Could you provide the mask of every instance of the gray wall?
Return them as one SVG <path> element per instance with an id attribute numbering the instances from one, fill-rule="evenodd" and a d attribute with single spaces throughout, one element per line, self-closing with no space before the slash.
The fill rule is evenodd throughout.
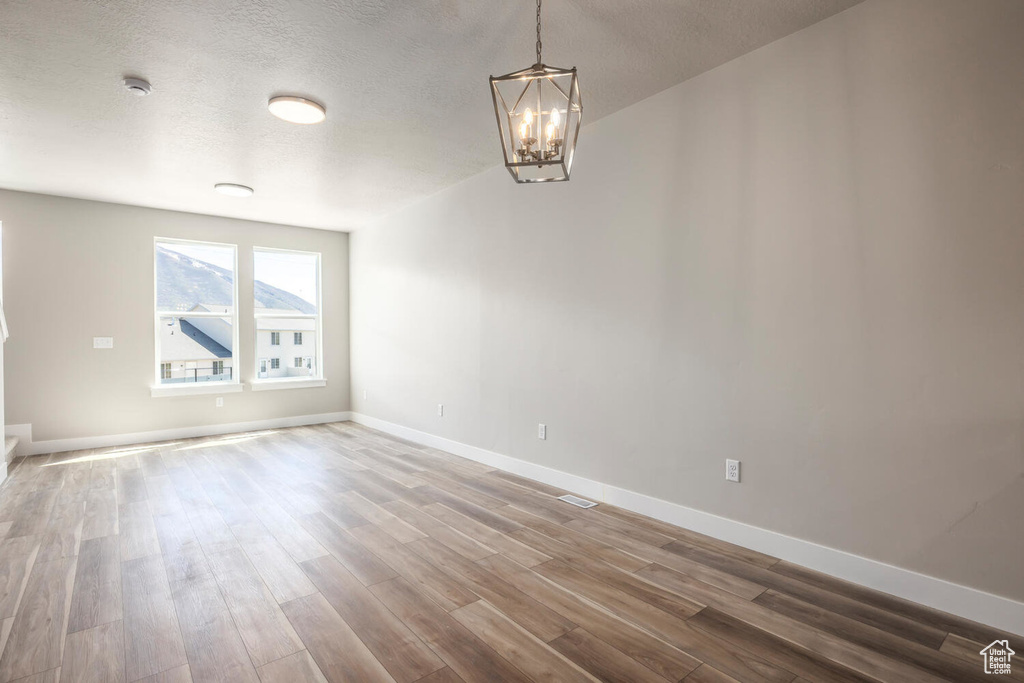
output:
<path id="1" fill-rule="evenodd" d="M 4 300 L 11 336 L 4 350 L 6 369 L 4 388 L 7 425 L 32 423 L 34 441 L 129 433 L 344 411 L 349 407 L 348 296 L 348 234 L 16 192 L 0 191 L 0 213 L 4 234 Z M 214 395 L 151 399 L 150 388 L 154 383 L 153 236 L 233 243 L 238 245 L 239 279 L 240 370 L 243 383 L 254 375 L 253 347 L 252 246 L 263 246 L 322 252 L 325 368 L 327 387 L 224 394 L 224 408 L 216 408 Z M 93 336 L 114 336 L 114 350 L 92 350 Z"/>
<path id="2" fill-rule="evenodd" d="M 494 169 L 351 234 L 353 409 L 358 412 L 995 593 L 1024 600 L 1024 266 L 1024 3 L 1017 0 L 871 0 L 584 128 L 572 182 L 548 186 L 516 187 L 502 167 Z M 743 460 L 743 484 L 724 482 L 726 457 Z M 535 438 L 539 421 L 548 424 L 548 440 Z"/>

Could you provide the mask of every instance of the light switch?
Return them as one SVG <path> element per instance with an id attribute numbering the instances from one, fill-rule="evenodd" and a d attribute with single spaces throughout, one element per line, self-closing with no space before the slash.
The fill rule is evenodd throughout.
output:
<path id="1" fill-rule="evenodd" d="M 114 337 L 93 337 L 93 349 L 112 349 L 114 346 Z"/>

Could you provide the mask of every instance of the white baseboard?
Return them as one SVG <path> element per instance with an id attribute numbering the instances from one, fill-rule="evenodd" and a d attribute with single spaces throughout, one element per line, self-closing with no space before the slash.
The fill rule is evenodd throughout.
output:
<path id="1" fill-rule="evenodd" d="M 32 424 L 21 424 L 15 425 L 7 423 L 4 427 L 5 436 L 13 436 L 19 438 L 19 442 L 14 451 L 14 457 L 25 455 L 25 446 L 31 443 L 32 437 Z"/>
<path id="2" fill-rule="evenodd" d="M 20 440 L 15 452 L 17 456 L 22 456 L 146 443 L 207 436 L 345 421 L 350 420 L 350 413 L 346 411 L 321 414 L 288 417 L 242 422 L 177 428 L 124 434 L 95 436 L 39 441 L 32 441 L 32 424 L 6 425 L 7 434 L 18 436 Z"/>
<path id="3" fill-rule="evenodd" d="M 877 590 L 1016 634 L 1024 634 L 1024 603 L 811 542 L 690 508 L 677 504 L 410 428 L 354 412 L 349 416 L 352 421 L 407 440 L 436 448 L 580 495 L 624 508 Z"/>

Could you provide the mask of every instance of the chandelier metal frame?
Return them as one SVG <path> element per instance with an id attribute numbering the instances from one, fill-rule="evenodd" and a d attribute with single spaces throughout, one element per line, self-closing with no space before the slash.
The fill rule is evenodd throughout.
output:
<path id="1" fill-rule="evenodd" d="M 541 23 L 541 0 L 537 0 L 537 20 L 536 63 L 530 67 L 489 79 L 497 124 L 506 168 L 517 183 L 559 182 L 569 180 L 582 118 L 582 104 L 576 67 L 566 69 L 545 65 L 542 60 Z"/>

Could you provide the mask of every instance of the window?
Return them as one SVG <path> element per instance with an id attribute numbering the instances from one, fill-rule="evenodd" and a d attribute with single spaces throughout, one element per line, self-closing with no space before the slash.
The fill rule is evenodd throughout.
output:
<path id="1" fill-rule="evenodd" d="M 302 346 L 294 351 L 303 355 L 293 358 L 293 365 L 281 367 L 280 360 L 271 358 L 270 366 L 265 373 L 257 365 L 257 376 L 268 380 L 307 379 L 322 379 L 322 326 L 320 298 L 320 254 L 316 253 L 262 248 L 254 248 L 254 308 L 256 335 L 256 359 L 267 358 L 273 355 L 287 355 L 279 350 L 272 351 L 271 347 L 281 346 L 282 335 L 292 334 L 292 346 Z"/>
<path id="2" fill-rule="evenodd" d="M 155 274 L 156 376 L 158 385 L 172 387 L 195 385 L 210 382 L 238 382 L 235 375 L 237 340 L 236 290 L 236 247 L 232 245 L 157 238 L 155 242 Z"/>

